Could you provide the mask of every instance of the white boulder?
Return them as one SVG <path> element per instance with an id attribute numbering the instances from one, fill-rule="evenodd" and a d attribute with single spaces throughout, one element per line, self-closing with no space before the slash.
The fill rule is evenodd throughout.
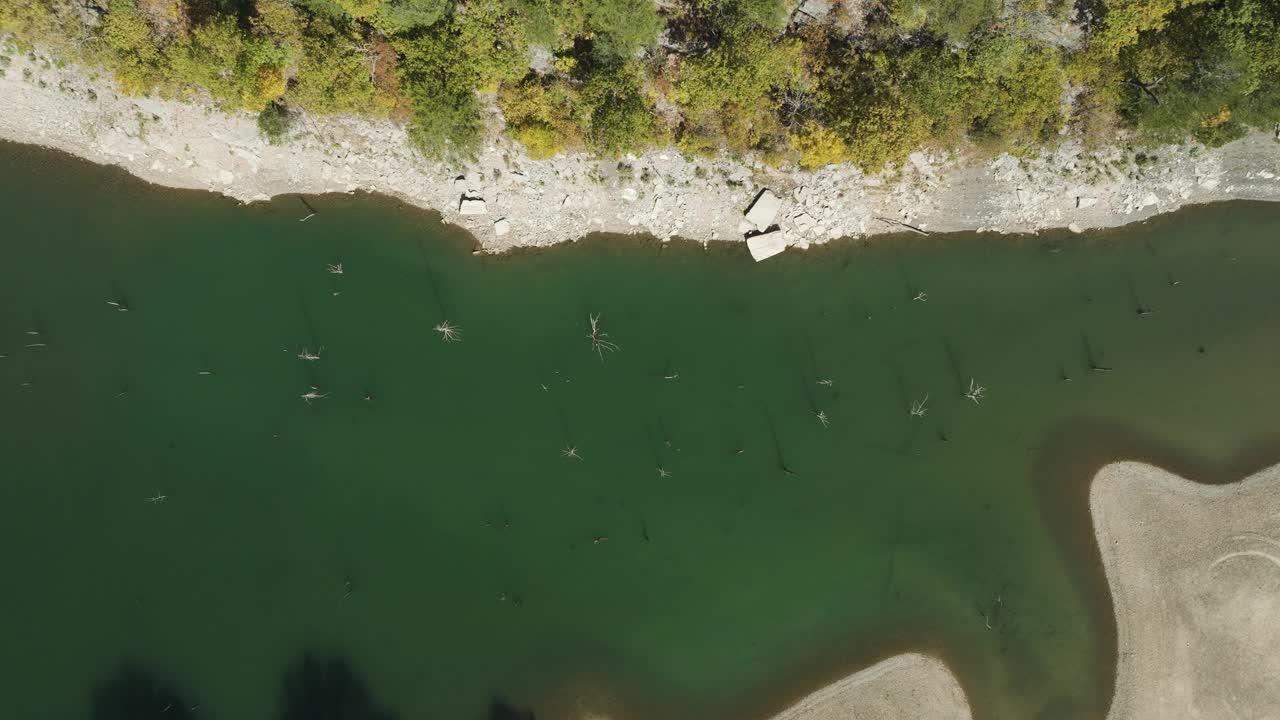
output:
<path id="1" fill-rule="evenodd" d="M 788 247 L 784 234 L 781 230 L 774 230 L 749 237 L 746 241 L 752 258 L 757 262 L 767 259 L 784 251 Z"/>
<path id="2" fill-rule="evenodd" d="M 755 199 L 745 214 L 746 219 L 752 223 L 759 231 L 765 231 L 773 224 L 782 203 L 781 199 L 770 190 L 764 189 Z"/>
<path id="3" fill-rule="evenodd" d="M 482 198 L 470 197 L 463 194 L 459 204 L 459 214 L 466 216 L 470 216 L 487 214 L 487 207 L 485 202 Z"/>
<path id="4" fill-rule="evenodd" d="M 496 236 L 500 237 L 510 233 L 510 222 L 504 218 L 494 222 L 493 227 Z"/>

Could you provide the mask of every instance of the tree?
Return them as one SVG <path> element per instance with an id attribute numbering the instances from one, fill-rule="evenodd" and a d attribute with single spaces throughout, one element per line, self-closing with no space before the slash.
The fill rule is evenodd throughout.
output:
<path id="1" fill-rule="evenodd" d="M 719 45 L 704 55 L 687 60 L 679 66 L 670 98 L 680 107 L 686 117 L 681 127 L 680 148 L 691 153 L 713 153 L 723 146 L 738 153 L 754 149 L 767 150 L 785 141 L 785 132 L 776 114 L 780 105 L 779 94 L 799 83 L 801 76 L 801 47 L 794 39 L 777 40 L 764 30 L 754 28 L 724 37 Z"/>
<path id="2" fill-rule="evenodd" d="M 925 31 L 954 43 L 962 43 L 976 31 L 996 18 L 1003 5 L 999 0 L 891 0 L 889 7 L 892 20 L 904 30 L 910 33 Z"/>
<path id="3" fill-rule="evenodd" d="M 589 110 L 588 143 L 593 150 L 605 155 L 618 155 L 642 149 L 651 144 L 655 136 L 655 127 L 652 107 L 642 92 L 641 69 L 633 62 L 594 66 L 590 69 L 581 92 L 582 100 Z"/>
<path id="4" fill-rule="evenodd" d="M 132 94 L 140 94 L 148 92 L 164 79 L 167 69 L 165 59 L 153 40 L 149 26 L 133 0 L 110 0 L 101 27 L 101 37 L 107 49 L 106 58 L 114 71 L 116 79 L 124 92 Z"/>
<path id="5" fill-rule="evenodd" d="M 581 95 L 571 83 L 562 79 L 546 78 L 530 75 L 519 83 L 504 86 L 499 94 L 499 103 L 512 136 L 527 148 L 531 157 L 539 159 L 548 157 L 583 146 L 589 128 L 592 109 L 582 102 Z"/>
<path id="6" fill-rule="evenodd" d="M 284 68 L 289 58 L 289 49 L 277 46 L 267 38 L 241 29 L 234 17 L 222 16 L 195 27 L 188 37 L 171 49 L 170 55 L 175 80 L 182 85 L 204 88 L 225 109 L 244 109 L 257 113 L 286 92 Z"/>
<path id="7" fill-rule="evenodd" d="M 284 142 L 292 125 L 292 117 L 284 106 L 278 103 L 269 103 L 259 114 L 257 118 L 257 125 L 260 132 L 270 145 L 278 145 Z"/>
<path id="8" fill-rule="evenodd" d="M 593 35 L 595 52 L 605 59 L 627 59 L 633 57 L 637 51 L 650 45 L 654 42 L 662 26 L 653 0 L 583 0 L 587 29 Z"/>
<path id="9" fill-rule="evenodd" d="M 407 32 L 417 28 L 429 27 L 441 19 L 451 7 L 449 0 L 382 0 L 372 18 L 372 24 L 384 33 L 393 34 Z"/>

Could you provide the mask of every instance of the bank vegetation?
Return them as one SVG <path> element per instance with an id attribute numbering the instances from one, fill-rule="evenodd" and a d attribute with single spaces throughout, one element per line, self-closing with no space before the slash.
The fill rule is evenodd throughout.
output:
<path id="1" fill-rule="evenodd" d="M 685 154 L 753 156 L 775 165 L 813 167 L 848 161 L 869 172 L 903 160 L 915 149 L 971 143 L 997 150 L 1032 151 L 1072 133 L 1103 144 L 1126 132 L 1142 143 L 1197 141 L 1213 147 L 1280 121 L 1280 0 L 934 0 L 395 0 L 0 0 L 0 25 L 10 53 L 49 48 L 60 59 L 102 69 L 126 92 L 176 98 L 208 97 L 224 110 L 256 112 L 262 133 L 275 142 L 285 141 L 298 114 L 383 116 L 407 124 L 416 147 L 429 158 L 458 159 L 476 153 L 488 132 L 506 132 L 536 158 L 580 150 L 611 156 L 672 144 Z"/>

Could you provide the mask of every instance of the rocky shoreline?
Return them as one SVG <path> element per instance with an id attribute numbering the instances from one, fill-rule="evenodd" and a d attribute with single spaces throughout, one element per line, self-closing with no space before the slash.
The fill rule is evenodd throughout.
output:
<path id="1" fill-rule="evenodd" d="M 497 131 L 502 121 L 495 113 L 493 139 L 474 162 L 462 168 L 428 162 L 412 151 L 403 128 L 391 122 L 349 118 L 302 118 L 287 143 L 273 147 L 259 135 L 253 115 L 223 114 L 211 105 L 119 95 L 111 82 L 75 65 L 62 67 L 36 54 L 9 57 L 0 81 L 0 139 L 52 147 L 95 162 L 117 165 L 148 181 L 164 186 L 210 190 L 250 203 L 289 193 L 379 192 L 440 213 L 443 220 L 469 230 L 486 253 L 553 245 L 601 232 L 735 242 L 776 229 L 759 244 L 794 251 L 840 238 L 909 231 L 1026 233 L 1065 226 L 1075 231 L 1128 224 L 1190 204 L 1236 199 L 1280 200 L 1280 142 L 1262 132 L 1215 150 L 1188 145 L 1141 151 L 1116 147 L 1092 152 L 1070 139 L 1035 158 L 981 157 L 974 149 L 952 155 L 918 152 L 902 168 L 868 176 L 849 166 L 834 166 L 811 172 L 788 172 L 726 158 L 688 160 L 675 151 L 656 151 L 618 161 L 577 154 L 535 162 Z M 779 199 L 767 228 L 746 220 L 744 214 L 764 189 Z"/>

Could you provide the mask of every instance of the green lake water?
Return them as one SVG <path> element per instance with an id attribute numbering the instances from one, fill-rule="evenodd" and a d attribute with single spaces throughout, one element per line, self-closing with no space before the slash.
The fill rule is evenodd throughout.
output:
<path id="1" fill-rule="evenodd" d="M 752 263 L 743 248 L 600 238 L 538 253 L 479 258 L 464 235 L 383 197 L 310 197 L 314 219 L 297 197 L 246 207 L 211 195 L 157 190 L 121 174 L 36 150 L 4 145 L 0 158 L 0 556 L 4 570 L 0 686 L 5 718 L 292 718 L 284 699 L 315 691 L 346 708 L 325 717 L 356 718 L 364 696 L 396 718 L 503 717 L 495 698 L 553 719 L 593 706 L 629 720 L 752 719 L 855 668 L 908 648 L 938 653 L 955 668 L 980 719 L 1102 718 L 1110 699 L 1115 659 L 1114 621 L 1084 502 L 1091 471 L 1111 458 L 1148 458 L 1207 481 L 1227 481 L 1267 460 L 1280 413 L 1280 244 L 1280 207 L 1238 203 L 1188 210 L 1139 227 L 1088 235 L 883 237 Z M 106 689 L 125 663 L 134 668 L 135 709 L 123 712 Z M 587 336 L 592 313 L 619 350 L 596 355 Z M 446 320 L 461 328 L 461 342 L 445 343 L 432 327 Z M 334 662 L 310 674 L 297 672 L 305 652 Z M 972 378 L 989 389 L 979 405 L 964 396 Z M 323 346 L 318 362 L 295 357 Z M 908 409 L 928 396 L 924 418 Z"/>

